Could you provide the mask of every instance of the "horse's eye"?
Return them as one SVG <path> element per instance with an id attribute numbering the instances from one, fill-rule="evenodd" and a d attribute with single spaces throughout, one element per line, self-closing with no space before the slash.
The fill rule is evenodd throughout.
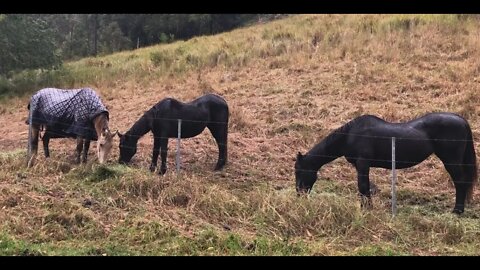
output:
<path id="1" fill-rule="evenodd" d="M 103 147 L 104 145 L 104 143 L 100 143 L 100 146 Z"/>

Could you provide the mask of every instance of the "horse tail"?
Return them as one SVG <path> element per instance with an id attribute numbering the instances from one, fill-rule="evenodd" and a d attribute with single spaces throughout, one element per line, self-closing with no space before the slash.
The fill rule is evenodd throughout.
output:
<path id="1" fill-rule="evenodd" d="M 471 204 L 473 197 L 473 193 L 475 185 L 477 184 L 478 178 L 476 155 L 474 146 L 472 133 L 470 128 L 468 125 L 468 135 L 467 140 L 466 149 L 464 153 L 463 162 L 465 164 L 464 171 L 466 176 L 465 180 L 470 180 L 471 184 L 467 191 L 467 202 Z"/>

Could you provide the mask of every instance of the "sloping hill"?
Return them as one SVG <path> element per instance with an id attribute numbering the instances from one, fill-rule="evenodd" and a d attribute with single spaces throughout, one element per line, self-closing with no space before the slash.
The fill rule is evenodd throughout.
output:
<path id="1" fill-rule="evenodd" d="M 323 167 L 310 198 L 297 198 L 294 188 L 294 159 L 298 151 L 305 152 L 334 129 L 361 114 L 374 114 L 390 121 L 405 121 L 432 111 L 456 112 L 466 117 L 472 126 L 476 149 L 479 149 L 479 131 L 480 22 L 476 16 L 433 15 L 297 15 L 285 19 L 221 34 L 68 63 L 62 70 L 43 74 L 20 74 L 16 82 L 29 82 L 23 90 L 26 94 L 4 100 L 1 105 L 0 120 L 4 127 L 0 132 L 0 254 L 117 254 L 189 255 L 193 254 L 234 255 L 252 254 L 382 255 L 412 254 L 417 255 L 460 254 L 479 255 L 478 191 L 462 218 L 450 214 L 454 201 L 454 189 L 441 162 L 435 156 L 413 168 L 398 171 L 398 197 L 399 215 L 391 220 L 390 207 L 390 170 L 371 169 L 371 180 L 380 188 L 371 211 L 362 211 L 359 205 L 355 170 L 342 158 Z M 178 178 L 175 173 L 175 140 L 170 140 L 167 175 L 162 177 L 148 171 L 153 142 L 149 133 L 139 141 L 139 148 L 132 167 L 118 165 L 118 138 L 109 165 L 101 166 L 95 163 L 93 143 L 88 165 L 73 165 L 74 140 L 63 139 L 51 140 L 52 157 L 46 161 L 40 148 L 37 166 L 27 171 L 24 167 L 27 141 L 26 110 L 29 94 L 43 85 L 74 87 L 91 86 L 99 91 L 111 113 L 111 128 L 125 131 L 147 110 L 162 98 L 173 97 L 187 101 L 209 91 L 222 95 L 229 103 L 231 114 L 229 129 L 229 163 L 222 172 L 212 172 L 217 156 L 216 144 L 207 130 L 197 137 L 182 141 L 182 174 Z"/>

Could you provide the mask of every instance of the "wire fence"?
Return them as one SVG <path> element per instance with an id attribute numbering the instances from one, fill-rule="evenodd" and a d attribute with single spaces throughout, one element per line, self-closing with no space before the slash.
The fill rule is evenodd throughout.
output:
<path id="1" fill-rule="evenodd" d="M 392 154 L 391 158 L 380 159 L 378 158 L 360 158 L 364 161 L 374 162 L 391 163 L 392 177 L 391 183 L 392 189 L 391 193 L 392 197 L 392 214 L 396 216 L 396 184 L 397 180 L 396 171 L 397 164 L 407 164 L 411 167 L 422 162 L 417 160 L 400 160 L 396 158 L 396 146 L 398 142 L 407 141 L 427 141 L 462 142 L 472 142 L 472 139 L 457 139 L 435 138 L 421 138 L 407 137 L 385 136 L 381 136 L 341 132 L 337 130 L 333 130 L 330 134 L 370 138 L 387 140 L 391 140 Z M 201 124 L 207 127 L 211 124 L 228 125 L 229 122 L 213 121 L 207 121 L 188 119 L 153 117 L 149 117 L 148 120 L 157 120 L 177 123 L 177 130 L 176 167 L 177 175 L 180 175 L 181 151 L 182 127 L 189 126 L 189 123 Z M 320 154 L 306 154 L 307 156 L 320 157 L 331 159 L 342 157 L 355 160 L 359 159 L 358 157 L 352 156 Z M 468 163 L 455 163 L 441 162 L 446 166 L 476 166 L 476 164 Z M 156 136 L 152 134 L 152 139 L 171 139 L 176 137 L 168 136 Z M 32 150 L 30 145 L 32 133 L 29 127 L 28 152 L 29 156 Z M 65 133 L 59 133 L 54 130 L 48 130 L 49 133 L 56 136 L 65 137 Z M 127 135 L 138 139 L 144 136 L 146 134 L 132 134 L 127 131 Z M 29 117 L 29 125 L 31 126 L 35 120 L 42 120 L 33 117 L 30 110 Z M 295 169 L 296 171 L 313 172 L 317 174 L 318 170 L 299 169 Z M 123 145 L 124 148 L 140 149 L 143 147 L 135 146 L 131 146 Z M 56 122 L 57 126 L 66 126 L 71 123 Z M 217 145 L 221 146 L 225 146 L 229 143 L 223 143 L 216 141 Z M 360 174 L 357 176 L 369 176 Z M 461 182 L 464 183 L 472 183 L 470 182 Z"/>
<path id="2" fill-rule="evenodd" d="M 162 118 L 148 118 L 151 119 L 164 120 L 177 122 L 178 126 L 177 137 L 167 136 L 156 136 L 152 133 L 150 138 L 157 139 L 164 139 L 181 138 L 181 123 L 183 122 L 185 127 L 185 123 L 202 123 L 206 125 L 206 127 L 209 123 L 222 124 L 228 124 L 228 122 L 208 121 L 202 121 L 186 119 Z M 473 140 L 445 139 L 432 139 L 416 138 L 394 137 L 396 142 L 403 140 L 432 141 L 466 142 L 474 141 Z M 363 137 L 382 139 L 386 139 L 391 140 L 393 137 L 367 135 L 351 133 L 345 133 L 339 132 L 334 130 L 332 133 L 343 135 Z M 363 160 L 375 162 L 392 162 L 392 159 L 364 158 L 361 159 Z M 337 158 L 340 157 L 336 155 L 320 154 L 308 154 L 308 156 L 322 157 L 327 158 Z M 475 166 L 475 164 L 463 163 L 446 163 L 442 163 L 446 165 L 459 166 Z M 401 160 L 396 160 L 397 163 L 410 164 L 414 165 L 420 163 L 419 161 Z M 65 133 L 57 132 L 54 130 L 49 129 L 47 133 L 57 136 L 61 136 L 65 137 L 67 135 Z M 146 135 L 144 134 L 140 135 L 134 134 L 128 134 L 129 137 L 138 138 L 138 139 Z M 55 122 L 59 126 L 67 126 L 71 123 L 62 122 Z M 345 156 L 341 155 L 347 159 L 355 159 L 358 157 L 349 156 Z M 217 142 L 218 145 L 227 145 L 228 143 Z M 122 146 L 128 148 L 132 148 L 139 149 L 140 147 L 136 147 Z M 37 118 L 30 119 L 29 118 L 29 122 L 34 122 L 31 120 L 40 120 Z M 29 137 L 31 136 L 30 132 L 31 130 L 29 128 Z M 27 148 L 30 149 L 30 146 Z"/>
<path id="3" fill-rule="evenodd" d="M 186 123 L 202 123 L 208 126 L 208 123 L 224 124 L 228 124 L 228 122 L 206 121 L 201 121 L 185 119 L 161 118 L 148 118 L 150 119 L 154 119 L 172 121 L 179 123 L 178 126 L 177 137 L 167 136 L 156 136 L 152 133 L 150 137 L 154 139 L 167 139 L 178 138 L 181 134 L 181 130 L 180 123 L 184 123 L 184 127 Z M 425 141 L 435 141 L 458 142 L 470 142 L 474 140 L 446 139 L 430 139 L 416 138 L 394 137 L 397 142 L 402 140 Z M 353 136 L 374 138 L 381 139 L 387 139 L 390 141 L 393 137 L 382 136 L 362 135 L 364 134 L 346 133 L 338 132 L 334 130 L 332 133 L 343 135 Z M 392 159 L 364 158 L 361 159 L 363 160 L 375 162 L 391 162 Z M 335 155 L 321 154 L 308 154 L 308 156 L 322 157 L 329 158 L 337 158 L 340 157 Z M 446 165 L 459 166 L 475 166 L 475 164 L 463 163 L 450 163 L 446 162 L 442 163 Z M 419 161 L 403 160 L 398 160 L 397 158 L 396 163 L 410 164 L 414 165 L 420 163 Z M 57 132 L 54 130 L 47 130 L 50 134 L 58 136 L 65 136 L 65 134 Z M 141 138 L 145 136 L 145 134 L 139 135 L 131 133 L 127 136 L 135 138 Z M 349 156 L 341 155 L 347 159 L 355 159 L 358 157 Z M 56 124 L 66 126 L 70 123 L 65 123 L 57 122 Z M 217 142 L 218 145 L 227 145 L 228 143 Z M 122 146 L 128 148 L 132 148 L 139 149 L 140 147 L 136 147 Z"/>

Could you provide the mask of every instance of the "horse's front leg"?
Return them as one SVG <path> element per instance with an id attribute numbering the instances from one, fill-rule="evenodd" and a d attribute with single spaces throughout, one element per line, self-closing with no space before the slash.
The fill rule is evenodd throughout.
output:
<path id="1" fill-rule="evenodd" d="M 150 167 L 150 171 L 153 172 L 155 171 L 157 165 L 158 157 L 160 150 L 160 138 L 159 138 L 154 135 L 154 143 L 153 147 L 152 158 Z"/>
<path id="2" fill-rule="evenodd" d="M 370 167 L 367 161 L 360 159 L 356 161 L 357 179 L 358 183 L 358 188 L 360 193 L 361 201 L 361 207 L 364 208 L 370 209 L 372 208 L 372 204 L 370 190 L 369 173 L 369 169 Z"/>
<path id="3" fill-rule="evenodd" d="M 83 138 L 79 137 L 77 137 L 76 142 L 77 140 L 76 154 L 76 158 L 75 162 L 78 164 L 80 163 L 80 159 L 83 148 Z"/>
<path id="4" fill-rule="evenodd" d="M 85 139 L 84 142 L 83 149 L 82 162 L 85 163 L 87 162 L 87 158 L 90 145 L 90 141 L 89 139 Z"/>
<path id="5" fill-rule="evenodd" d="M 168 138 L 162 138 L 160 139 L 161 153 L 161 166 L 159 174 L 163 175 L 164 174 L 166 173 L 167 169 L 166 161 L 168 149 Z"/>

